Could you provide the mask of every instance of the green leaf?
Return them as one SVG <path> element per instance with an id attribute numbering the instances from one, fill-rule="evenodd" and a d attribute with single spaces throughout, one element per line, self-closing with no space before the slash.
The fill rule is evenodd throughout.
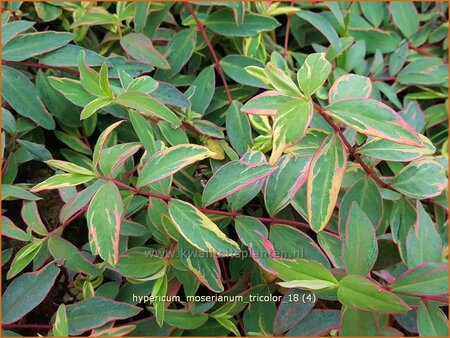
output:
<path id="1" fill-rule="evenodd" d="M 329 91 L 328 95 L 328 99 L 330 104 L 334 102 L 342 99 L 359 98 L 369 98 L 372 92 L 372 85 L 371 80 L 367 77 L 362 76 L 353 74 L 346 74 L 336 79 Z"/>
<path id="2" fill-rule="evenodd" d="M 299 142 L 305 135 L 313 115 L 313 106 L 311 102 L 300 99 L 292 101 L 282 105 L 276 113 L 273 128 L 273 147 L 271 156 L 269 160 L 270 165 L 275 165 L 281 156 L 282 152 L 287 148 L 292 146 Z"/>
<path id="3" fill-rule="evenodd" d="M 61 174 L 53 176 L 42 182 L 33 187 L 30 191 L 33 192 L 37 192 L 45 190 L 56 189 L 66 187 L 74 186 L 88 182 L 95 178 L 95 176 L 87 175 L 74 174 L 70 173 L 71 174 Z"/>
<path id="4" fill-rule="evenodd" d="M 248 164 L 238 160 L 232 161 L 219 168 L 209 180 L 204 190 L 202 198 L 202 204 L 205 206 L 209 205 L 230 195 L 242 189 L 263 179 L 271 174 L 274 170 L 268 165 L 263 163 L 259 164 Z"/>
<path id="5" fill-rule="evenodd" d="M 282 282 L 277 282 L 278 285 L 285 288 L 298 288 L 304 290 L 308 290 L 315 291 L 327 289 L 335 287 L 336 285 L 335 283 L 323 280 L 292 280 L 294 281 Z"/>
<path id="6" fill-rule="evenodd" d="M 261 15 L 250 12 L 246 12 L 243 22 L 235 22 L 233 11 L 230 9 L 226 8 L 221 10 L 216 11 L 206 19 L 205 24 L 212 32 L 229 37 L 250 37 L 262 32 L 274 30 L 276 28 L 280 25 L 278 21 L 268 16 Z"/>
<path id="7" fill-rule="evenodd" d="M 437 162 L 429 159 L 425 159 L 412 162 L 397 173 L 392 181 L 392 187 L 398 191 L 410 197 L 417 199 L 422 199 L 434 197 L 440 195 L 447 185 L 447 179 L 444 172 L 444 168 Z"/>
<path id="8" fill-rule="evenodd" d="M 79 250 L 76 246 L 61 237 L 51 236 L 48 241 L 48 248 L 52 256 L 57 260 L 64 260 L 64 266 L 70 270 L 83 273 L 87 275 L 96 276 L 100 275 L 102 271 L 85 257 Z"/>
<path id="9" fill-rule="evenodd" d="M 105 129 L 100 135 L 97 140 L 97 142 L 94 148 L 93 154 L 92 167 L 94 171 L 98 173 L 97 164 L 98 166 L 99 159 L 102 152 L 110 136 L 118 126 L 122 124 L 126 120 L 121 120 L 112 124 Z"/>
<path id="10" fill-rule="evenodd" d="M 161 271 L 165 267 L 165 263 L 163 257 L 153 256 L 149 253 L 143 252 L 129 252 L 119 256 L 119 260 L 115 267 L 116 270 L 119 271 L 122 276 L 129 277 L 135 279 L 146 279 L 146 280 Z"/>
<path id="11" fill-rule="evenodd" d="M 380 53 L 386 54 L 390 53 L 396 50 L 399 45 L 401 41 L 400 37 L 396 32 L 384 30 L 379 28 L 369 27 L 350 27 L 349 33 L 356 41 L 363 40 L 365 41 L 367 53 L 375 53 L 378 49 Z"/>
<path id="12" fill-rule="evenodd" d="M 262 187 L 264 182 L 263 179 L 252 184 L 245 188 L 238 191 L 227 197 L 228 202 L 233 210 L 238 210 L 240 209 L 254 198 L 258 194 Z M 263 153 L 256 151 L 249 151 L 242 156 L 241 161 L 246 162 L 252 164 L 256 164 L 267 163 L 266 159 Z"/>
<path id="13" fill-rule="evenodd" d="M 241 109 L 241 111 L 247 114 L 263 115 L 267 115 L 274 116 L 280 107 L 284 104 L 293 100 L 291 97 L 284 95 L 276 91 L 266 91 L 254 97 L 245 103 L 245 104 Z"/>
<path id="14" fill-rule="evenodd" d="M 296 97 L 304 97 L 299 90 L 296 85 L 286 73 L 271 62 L 268 62 L 264 69 L 264 73 L 269 80 L 273 87 L 279 92 L 285 95 Z"/>
<path id="15" fill-rule="evenodd" d="M 3 215 L 2 216 L 2 234 L 3 236 L 18 240 L 19 241 L 29 242 L 33 237 L 28 233 L 27 233 L 15 225 L 10 219 Z"/>
<path id="16" fill-rule="evenodd" d="M 439 307 L 439 306 L 431 302 L 425 301 L 420 301 L 418 308 L 417 321 L 417 325 L 420 336 L 448 336 L 448 320 L 445 314 Z"/>
<path id="17" fill-rule="evenodd" d="M 159 86 L 159 82 L 153 79 L 152 77 L 148 76 L 140 76 L 140 77 L 133 79 L 129 84 L 126 89 L 126 91 L 137 91 L 142 92 L 147 94 L 152 92 L 156 90 Z"/>
<path id="18" fill-rule="evenodd" d="M 101 97 L 96 99 L 92 101 L 84 107 L 81 113 L 80 119 L 82 120 L 88 118 L 98 111 L 100 109 L 112 103 L 113 101 L 109 98 L 105 97 Z"/>
<path id="19" fill-rule="evenodd" d="M 269 264 L 269 258 L 273 255 L 274 251 L 273 246 L 268 239 L 268 232 L 266 226 L 258 220 L 252 217 L 246 216 L 240 216 L 235 219 L 235 228 L 241 242 L 248 247 L 250 254 L 255 262 L 267 271 L 273 271 Z"/>
<path id="20" fill-rule="evenodd" d="M 86 53 L 86 57 L 85 62 L 90 66 L 99 66 L 103 63 L 107 61 L 107 59 L 99 54 L 92 50 L 81 47 L 81 46 L 69 44 L 61 48 L 46 54 L 40 56 L 39 62 L 50 66 L 73 67 L 78 67 L 78 58 L 81 50 Z"/>
<path id="21" fill-rule="evenodd" d="M 39 161 L 43 161 L 51 159 L 52 157 L 51 153 L 44 147 L 44 145 L 38 143 L 26 141 L 27 140 L 16 139 L 17 143 L 21 145 L 24 150 L 28 153 L 32 160 L 33 159 Z"/>
<path id="22" fill-rule="evenodd" d="M 165 149 L 154 154 L 150 158 L 144 165 L 137 182 L 137 186 L 141 187 L 160 180 L 170 176 L 189 165 L 202 160 L 214 154 L 208 148 L 197 145 L 186 144 L 184 145 L 179 145 Z"/>
<path id="23" fill-rule="evenodd" d="M 285 281 L 325 281 L 335 285 L 338 283 L 335 277 L 322 265 L 314 261 L 310 261 L 303 259 L 293 259 L 273 258 L 269 260 L 269 264 L 278 276 Z"/>
<path id="24" fill-rule="evenodd" d="M 365 213 L 360 208 L 358 204 L 354 200 L 351 204 L 347 220 L 345 224 L 345 232 L 343 232 L 343 243 L 342 255 L 347 273 L 352 274 L 367 275 L 373 267 L 376 261 L 378 254 L 378 246 L 374 227 Z"/>
<path id="25" fill-rule="evenodd" d="M 270 241 L 275 249 L 275 253 L 282 252 L 284 258 L 289 258 L 293 259 L 297 258 L 301 258 L 322 264 L 325 268 L 330 268 L 330 264 L 327 257 L 314 240 L 302 231 L 291 226 L 282 224 L 274 224 L 270 226 Z"/>
<path id="26" fill-rule="evenodd" d="M 64 171 L 70 173 L 84 175 L 93 175 L 92 171 L 80 166 L 70 162 L 58 160 L 48 160 L 44 162 L 51 167 L 55 169 L 63 170 Z"/>
<path id="27" fill-rule="evenodd" d="M 269 215 L 274 215 L 280 211 L 289 204 L 297 192 L 306 180 L 308 173 L 309 165 L 311 160 L 311 156 L 296 157 L 289 155 L 284 155 L 277 163 L 277 168 L 269 177 L 265 186 L 264 197 L 265 205 Z"/>
<path id="28" fill-rule="evenodd" d="M 347 275 L 339 281 L 339 287 L 337 291 L 338 298 L 341 303 L 349 307 L 355 307 L 362 310 L 386 313 L 402 313 L 411 309 L 397 296 L 381 287 L 381 285 L 365 277 L 357 275 Z"/>
<path id="29" fill-rule="evenodd" d="M 98 73 L 87 65 L 85 58 L 86 55 L 84 50 L 79 52 L 78 61 L 78 66 L 80 73 L 80 83 L 83 88 L 88 92 L 93 95 L 103 97 L 103 92 L 100 86 L 100 77 Z"/>
<path id="30" fill-rule="evenodd" d="M 19 34 L 26 31 L 32 27 L 35 23 L 36 22 L 21 20 L 11 22 L 7 23 L 3 23 L 2 28 L 2 39 L 1 44 L 2 42 L 2 47 L 6 44 L 12 39 Z"/>
<path id="31" fill-rule="evenodd" d="M 417 200 L 416 207 L 417 217 L 414 226 L 410 228 L 406 237 L 406 251 L 407 249 L 406 261 L 409 268 L 412 268 L 418 265 L 428 262 L 441 262 L 442 252 L 442 242 L 433 222 L 428 214 L 425 210 L 421 202 Z M 433 246 L 429 244 L 433 242 Z"/>
<path id="32" fill-rule="evenodd" d="M 145 116 L 154 117 L 164 120 L 178 127 L 181 123 L 180 119 L 168 108 L 163 104 L 159 101 L 152 97 L 144 93 L 135 91 L 136 92 L 126 92 L 118 96 L 114 99 L 114 103 L 118 104 L 127 108 L 135 109 Z"/>
<path id="33" fill-rule="evenodd" d="M 342 182 L 347 163 L 347 154 L 338 135 L 330 135 L 325 140 L 313 158 L 310 165 L 307 181 L 307 211 L 309 223 L 314 231 L 319 232 L 324 229 L 330 219 L 336 203 L 338 195 Z"/>
<path id="34" fill-rule="evenodd" d="M 331 24 L 322 16 L 316 13 L 310 11 L 302 10 L 295 13 L 298 16 L 312 25 L 320 32 L 325 36 L 330 43 L 337 51 L 341 51 L 342 48 L 340 43 L 339 38 L 335 30 Z"/>
<path id="35" fill-rule="evenodd" d="M 165 274 L 156 281 L 152 289 L 151 295 L 154 299 L 153 304 L 155 308 L 155 314 L 156 320 L 160 327 L 162 328 L 165 314 L 165 303 L 162 299 L 162 297 L 166 296 L 168 288 L 168 281 L 167 274 Z"/>
<path id="36" fill-rule="evenodd" d="M 203 115 L 210 104 L 210 103 L 215 92 L 215 75 L 213 66 L 208 66 L 200 72 L 190 87 L 186 90 L 185 94 L 189 99 L 191 103 L 191 110 L 196 113 Z"/>
<path id="37" fill-rule="evenodd" d="M 378 228 L 382 220 L 383 212 L 383 203 L 381 195 L 377 185 L 373 180 L 365 176 L 356 182 L 346 193 L 340 203 L 339 216 L 339 225 L 341 235 L 345 230 L 345 225 L 348 219 L 349 211 L 353 202 L 357 202 L 358 206 L 370 221 L 374 228 Z"/>
<path id="38" fill-rule="evenodd" d="M 158 51 L 154 46 L 150 38 L 145 35 L 141 33 L 130 33 L 121 38 L 120 43 L 122 47 L 130 56 L 136 60 L 146 63 L 158 68 L 165 69 L 170 69 L 171 67 L 166 58 L 161 54 Z"/>
<path id="39" fill-rule="evenodd" d="M 97 253 L 108 263 L 112 265 L 118 264 L 119 256 L 119 242 L 120 226 L 122 221 L 123 211 L 123 202 L 119 191 L 114 183 L 108 182 L 99 189 L 91 200 L 87 213 L 87 220 L 90 238 L 89 239 L 91 251 Z"/>
<path id="40" fill-rule="evenodd" d="M 301 90 L 307 97 L 311 97 L 311 95 L 321 88 L 327 79 L 331 71 L 331 65 L 325 57 L 325 53 L 315 53 L 308 55 L 305 61 L 297 73 L 297 79 L 299 86 Z"/>
<path id="41" fill-rule="evenodd" d="M 103 63 L 100 70 L 99 75 L 99 84 L 102 92 L 104 96 L 105 96 L 112 99 L 113 97 L 112 89 L 111 89 L 109 81 L 108 68 L 107 64 Z"/>
<path id="42" fill-rule="evenodd" d="M 433 57 L 423 57 L 417 59 L 410 63 L 399 72 L 397 76 L 397 81 L 400 83 L 410 85 L 425 85 L 429 86 L 436 85 L 440 85 L 445 86 L 448 81 L 448 65 L 444 64 L 441 59 Z"/>
<path id="43" fill-rule="evenodd" d="M 17 186 L 6 184 L 2 184 L 1 188 L 2 194 L 2 200 L 13 199 L 34 200 L 40 200 L 41 198 Z"/>
<path id="44" fill-rule="evenodd" d="M 238 101 L 233 101 L 226 113 L 226 124 L 227 134 L 231 144 L 236 151 L 239 155 L 243 155 L 253 143 L 251 127 L 248 118 L 245 114 L 240 111 L 242 106 Z"/>
<path id="45" fill-rule="evenodd" d="M 32 230 L 38 234 L 44 236 L 46 236 L 48 232 L 45 226 L 42 221 L 35 201 L 24 201 L 23 206 L 21 211 L 21 215 L 23 220 L 27 225 Z"/>
<path id="46" fill-rule="evenodd" d="M 53 336 L 58 337 L 64 337 L 68 336 L 69 332 L 68 326 L 68 322 L 66 310 L 66 306 L 62 303 L 58 308 L 57 312 L 56 313 L 55 320 L 52 328 L 52 332 Z"/>
<path id="47" fill-rule="evenodd" d="M 380 332 L 379 331 L 379 323 L 377 319 L 377 314 L 372 312 L 360 310 L 360 309 L 349 307 L 345 307 L 342 311 L 341 319 L 340 336 L 378 336 Z"/>
<path id="48" fill-rule="evenodd" d="M 133 110 L 129 112 L 130 121 L 140 141 L 143 145 L 148 154 L 151 155 L 155 153 L 156 151 L 155 139 L 149 122 L 140 114 Z"/>
<path id="49" fill-rule="evenodd" d="M 369 21 L 371 23 L 376 27 L 378 27 L 382 22 L 384 18 L 385 14 L 385 4 L 381 2 L 360 2 L 359 4 L 364 15 Z"/>
<path id="50" fill-rule="evenodd" d="M 130 318 L 139 313 L 142 309 L 124 302 L 120 302 L 105 298 L 95 296 L 97 297 L 91 297 L 74 304 L 66 306 L 66 311 L 67 315 L 69 335 L 79 335 L 87 331 L 101 326 L 109 322 L 117 320 Z"/>
<path id="51" fill-rule="evenodd" d="M 51 130 L 55 129 L 55 122 L 43 104 L 39 96 L 39 92 L 31 81 L 21 72 L 13 68 L 2 65 L 2 96 L 17 113 L 32 120 L 38 125 L 46 129 Z"/>
<path id="52" fill-rule="evenodd" d="M 392 19 L 394 23 L 400 30 L 404 36 L 408 39 L 412 37 L 419 29 L 419 17 L 415 6 L 413 2 L 394 2 L 389 4 L 389 10 L 392 16 Z"/>
<path id="53" fill-rule="evenodd" d="M 395 293 L 411 294 L 416 295 L 437 295 L 446 294 L 448 290 L 448 269 L 447 264 L 441 263 L 424 263 L 406 271 L 396 278 L 394 282 L 390 284 L 390 290 Z"/>
<path id="54" fill-rule="evenodd" d="M 2 47 L 2 59 L 8 61 L 22 61 L 38 55 L 43 54 L 64 46 L 73 39 L 72 33 L 48 31 L 46 32 L 38 32 L 18 35 Z"/>
<path id="55" fill-rule="evenodd" d="M 7 324 L 14 323 L 36 307 L 46 298 L 56 279 L 60 272 L 60 271 L 53 261 L 39 271 L 27 273 L 21 275 L 13 280 L 8 286 L 2 297 L 2 323 Z"/>
<path id="56" fill-rule="evenodd" d="M 397 50 L 390 55 L 389 60 L 389 75 L 392 76 L 396 75 L 403 68 L 404 64 L 406 61 L 409 50 L 408 45 L 407 43 L 403 43 Z"/>
<path id="57" fill-rule="evenodd" d="M 382 160 L 389 161 L 408 162 L 419 158 L 425 155 L 431 155 L 435 153 L 436 149 L 430 140 L 423 135 L 419 134 L 419 137 L 425 147 L 417 147 L 409 145 L 391 142 L 380 138 L 369 138 L 362 146 L 357 149 L 358 153 Z"/>
<path id="58" fill-rule="evenodd" d="M 191 59 L 196 43 L 197 34 L 196 30 L 192 27 L 192 28 L 183 29 L 178 32 L 170 38 L 166 51 L 165 55 L 167 55 L 167 60 L 171 67 L 171 69 L 167 70 L 158 69 L 155 76 L 159 79 L 168 79 L 179 73 L 184 65 Z"/>
<path id="59" fill-rule="evenodd" d="M 105 25 L 109 24 L 114 25 L 118 23 L 119 23 L 118 18 L 118 17 L 110 13 L 109 14 L 106 10 L 103 12 L 94 12 L 86 13 L 79 17 L 70 27 L 71 29 L 76 28 L 80 26 L 101 25 Z"/>
<path id="60" fill-rule="evenodd" d="M 62 8 L 43 2 L 36 2 L 34 4 L 36 12 L 41 19 L 45 22 L 53 21 L 54 20 L 58 18 L 62 13 Z"/>
<path id="61" fill-rule="evenodd" d="M 213 292 L 219 293 L 225 291 L 222 282 L 221 272 L 218 259 L 215 255 L 206 254 L 200 251 L 180 236 L 178 240 L 178 255 L 183 263 L 196 277 L 200 282 Z"/>
<path id="62" fill-rule="evenodd" d="M 165 310 L 164 321 L 171 326 L 186 330 L 191 330 L 200 327 L 206 323 L 208 319 L 208 315 L 204 313 L 193 314 L 186 311 L 180 310 L 170 310 Z"/>
<path id="63" fill-rule="evenodd" d="M 220 64 L 225 74 L 229 77 L 234 81 L 241 84 L 246 85 L 253 87 L 263 88 L 267 88 L 264 82 L 250 75 L 245 69 L 245 67 L 252 66 L 260 67 L 264 67 L 264 64 L 260 60 L 246 56 L 240 55 L 228 55 L 220 60 Z"/>
<path id="64" fill-rule="evenodd" d="M 212 221 L 199 210 L 187 202 L 173 199 L 174 200 L 169 201 L 169 212 L 173 222 L 180 233 L 191 245 L 202 251 L 216 254 L 219 256 L 230 256 L 238 254 L 240 252 L 239 245 L 235 242 L 227 237 Z"/>
<path id="65" fill-rule="evenodd" d="M 379 137 L 393 142 L 422 147 L 422 142 L 416 131 L 406 122 L 402 118 L 402 117 L 388 106 L 378 101 L 371 99 L 346 99 L 337 101 L 326 107 L 326 113 L 360 133 L 371 136 Z"/>
<path id="66" fill-rule="evenodd" d="M 127 160 L 131 158 L 141 147 L 140 143 L 134 142 L 130 143 L 125 143 L 106 148 L 102 150 L 101 155 L 99 159 L 99 164 L 102 174 L 109 177 L 115 177 L 120 171 L 123 167 Z"/>
<path id="67" fill-rule="evenodd" d="M 87 105 L 97 98 L 88 92 L 84 89 L 79 81 L 66 78 L 48 77 L 49 83 L 67 99 L 74 104 L 78 106 L 83 107 Z"/>

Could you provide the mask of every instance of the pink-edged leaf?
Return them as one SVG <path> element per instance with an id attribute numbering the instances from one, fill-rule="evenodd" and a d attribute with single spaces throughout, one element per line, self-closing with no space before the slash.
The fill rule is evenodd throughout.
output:
<path id="1" fill-rule="evenodd" d="M 198 161 L 199 161 L 216 154 L 210 151 L 207 147 L 191 144 L 182 144 L 171 147 L 158 152 L 151 156 L 149 160 L 145 164 L 137 180 L 137 186 L 141 187 L 160 180 L 172 175 L 185 167 Z"/>
<path id="2" fill-rule="evenodd" d="M 276 170 L 269 177 L 265 186 L 264 197 L 265 206 L 269 214 L 273 215 L 279 212 L 289 203 L 306 180 L 308 173 L 309 166 L 312 156 L 297 157 L 290 155 L 285 155 L 278 161 Z"/>
<path id="3" fill-rule="evenodd" d="M 48 248 L 51 254 L 55 259 L 64 261 L 64 265 L 67 269 L 83 273 L 87 275 L 98 276 L 103 272 L 84 256 L 77 247 L 68 241 L 60 237 L 51 236 L 48 241 Z"/>
<path id="4" fill-rule="evenodd" d="M 132 157 L 142 146 L 139 144 L 134 142 L 132 143 L 128 143 L 120 144 L 110 147 L 103 149 L 99 159 L 99 164 L 103 175 L 108 176 L 115 177 L 128 159 Z"/>
<path id="5" fill-rule="evenodd" d="M 237 160 L 236 161 L 232 161 L 226 164 L 217 170 L 208 182 L 204 190 L 202 198 L 202 204 L 206 206 L 211 204 L 263 179 L 271 174 L 275 169 L 264 163 L 259 164 L 247 163 Z"/>
<path id="6" fill-rule="evenodd" d="M 208 254 L 204 255 L 186 240 L 181 235 L 178 241 L 178 255 L 183 263 L 195 276 L 200 282 L 213 292 L 219 293 L 225 291 L 222 282 L 222 276 L 217 256 L 214 254 Z"/>
<path id="7" fill-rule="evenodd" d="M 346 74 L 336 79 L 329 91 L 328 96 L 329 104 L 342 99 L 361 98 L 369 98 L 371 94 L 372 90 L 372 84 L 369 78 L 363 76 L 352 74 Z"/>
<path id="8" fill-rule="evenodd" d="M 21 213 L 22 218 L 27 225 L 35 232 L 40 235 L 46 236 L 48 231 L 42 221 L 38 210 L 36 202 L 32 201 L 24 201 Z"/>
<path id="9" fill-rule="evenodd" d="M 330 219 L 335 206 L 347 164 L 347 154 L 343 145 L 338 135 L 334 134 L 327 137 L 313 158 L 310 165 L 307 182 L 307 211 L 309 223 L 314 231 L 319 232 L 325 227 Z"/>
<path id="10" fill-rule="evenodd" d="M 273 142 L 272 153 L 268 163 L 273 166 L 279 159 L 285 149 L 292 146 L 300 141 L 305 135 L 313 115 L 313 106 L 311 102 L 300 99 L 290 101 L 282 105 L 278 110 L 274 118 L 273 133 Z"/>
<path id="11" fill-rule="evenodd" d="M 247 114 L 262 115 L 274 116 L 278 110 L 280 106 L 287 102 L 292 100 L 292 97 L 287 96 L 280 93 L 276 91 L 266 91 L 254 97 L 247 102 L 241 109 L 242 112 Z"/>
<path id="12" fill-rule="evenodd" d="M 40 270 L 33 272 L 23 274 L 14 279 L 8 286 L 2 297 L 2 324 L 7 324 L 14 323 L 36 307 L 46 298 L 56 279 L 60 272 L 60 269 L 56 266 L 55 262 L 51 262 Z"/>
<path id="13" fill-rule="evenodd" d="M 89 240 L 92 252 L 98 253 L 105 261 L 114 266 L 119 261 L 119 243 L 120 227 L 122 219 L 123 209 L 123 202 L 119 191 L 114 183 L 108 182 L 99 189 L 90 202 L 87 214 L 87 220 L 89 231 Z"/>
<path id="14" fill-rule="evenodd" d="M 241 242 L 248 247 L 250 253 L 254 261 L 263 269 L 269 272 L 273 272 L 273 269 L 269 265 L 268 259 L 276 254 L 273 245 L 268 239 L 268 231 L 265 225 L 255 218 L 247 216 L 240 216 L 235 219 L 235 228 Z"/>
<path id="15" fill-rule="evenodd" d="M 170 69 L 171 67 L 166 58 L 154 47 L 152 42 L 150 38 L 145 35 L 141 33 L 131 33 L 124 36 L 120 41 L 121 46 L 130 56 L 139 61 L 150 64 L 156 67 L 163 69 Z"/>
<path id="16" fill-rule="evenodd" d="M 423 146 L 422 140 L 417 132 L 397 113 L 393 109 L 381 102 L 371 99 L 363 99 L 343 99 L 335 102 L 326 107 L 326 113 L 360 133 L 385 139 L 393 142 L 418 146 Z"/>
<path id="17" fill-rule="evenodd" d="M 21 241 L 27 242 L 31 240 L 32 236 L 24 231 L 18 227 L 7 217 L 3 215 L 2 216 L 2 236 L 3 236 Z"/>
<path id="18" fill-rule="evenodd" d="M 109 322 L 122 319 L 126 319 L 134 316 L 143 310 L 136 306 L 124 302 L 120 302 L 105 298 L 95 296 L 83 300 L 77 303 L 67 306 L 66 310 L 69 326 L 69 335 L 79 335 L 87 331 L 101 326 Z"/>
<path id="19" fill-rule="evenodd" d="M 100 155 L 105 145 L 109 138 L 109 137 L 114 130 L 116 128 L 124 122 L 125 122 L 125 120 L 121 120 L 112 124 L 103 131 L 100 135 L 94 148 L 93 157 L 93 163 L 92 168 L 93 166 L 94 171 L 98 173 L 97 169 L 97 165 L 99 160 Z"/>

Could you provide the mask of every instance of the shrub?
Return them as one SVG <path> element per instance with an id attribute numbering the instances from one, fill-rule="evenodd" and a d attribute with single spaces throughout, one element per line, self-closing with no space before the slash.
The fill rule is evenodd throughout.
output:
<path id="1" fill-rule="evenodd" d="M 447 4 L 439 2 L 409 3 L 307 3 L 237 2 L 203 3 L 90 2 L 6 3 L 3 16 L 2 115 L 2 198 L 3 334 L 80 335 L 360 335 L 448 335 L 445 311 L 448 293 L 447 108 L 448 71 Z"/>

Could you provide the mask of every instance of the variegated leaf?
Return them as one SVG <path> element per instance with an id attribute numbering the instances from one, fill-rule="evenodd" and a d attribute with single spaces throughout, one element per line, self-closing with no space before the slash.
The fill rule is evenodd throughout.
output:
<path id="1" fill-rule="evenodd" d="M 319 232 L 325 227 L 330 219 L 335 206 L 347 163 L 347 154 L 343 145 L 338 135 L 334 134 L 327 137 L 319 150 L 314 156 L 310 165 L 307 183 L 307 211 L 309 223 L 314 231 Z"/>
<path id="2" fill-rule="evenodd" d="M 182 236 L 192 245 L 198 249 L 205 252 L 213 253 L 219 256 L 232 256 L 238 254 L 240 251 L 239 245 L 234 241 L 230 239 L 205 215 L 199 210 L 190 204 L 176 199 L 169 201 L 169 213 L 176 227 Z"/>

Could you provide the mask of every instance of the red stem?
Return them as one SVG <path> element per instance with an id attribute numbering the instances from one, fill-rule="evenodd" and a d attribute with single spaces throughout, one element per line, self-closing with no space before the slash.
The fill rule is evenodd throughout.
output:
<path id="1" fill-rule="evenodd" d="M 67 226 L 77 218 L 81 215 L 87 210 L 88 206 L 85 206 L 77 212 L 71 217 L 67 220 L 61 225 L 49 233 L 50 236 L 57 232 L 58 231 L 63 229 Z"/>
<path id="2" fill-rule="evenodd" d="M 341 140 L 349 152 L 361 166 L 368 176 L 372 177 L 379 186 L 383 188 L 387 188 L 390 186 L 384 182 L 375 174 L 371 168 L 369 168 L 356 152 L 346 139 L 338 125 L 334 123 L 331 119 L 319 105 L 315 103 L 313 103 L 315 109 L 325 120 L 333 129 L 339 136 Z"/>
<path id="3" fill-rule="evenodd" d="M 69 68 L 57 66 L 53 66 L 39 63 L 20 61 L 6 61 L 2 60 L 1 63 L 7 65 L 27 66 L 29 67 L 41 69 L 50 69 L 63 71 L 69 73 L 76 75 L 79 75 L 79 72 L 75 70 Z"/>
<path id="4" fill-rule="evenodd" d="M 134 192 L 137 194 L 146 196 L 150 197 L 154 197 L 165 201 L 169 201 L 175 198 L 169 195 L 165 195 L 152 192 L 146 191 L 141 190 L 109 177 L 103 176 L 99 176 L 98 178 L 113 182 L 118 186 Z M 287 225 L 291 225 L 298 228 L 310 229 L 309 224 L 297 221 L 277 218 L 269 217 L 253 217 L 257 219 L 262 222 L 273 224 L 278 223 Z M 211 209 L 203 207 L 200 207 L 197 209 L 206 214 L 212 214 L 225 216 L 235 218 L 239 216 L 243 216 L 245 215 L 235 212 L 231 212 Z"/>
<path id="5" fill-rule="evenodd" d="M 8 330 L 9 329 L 23 329 L 40 330 L 40 329 L 44 330 L 48 330 L 52 329 L 52 325 L 48 324 L 4 324 L 3 326 L 2 324 L 2 329 Z"/>
<path id="6" fill-rule="evenodd" d="M 193 10 L 189 2 L 184 2 L 183 5 L 189 12 L 192 16 L 196 22 L 197 26 L 203 37 L 210 51 L 215 63 L 216 68 L 222 80 L 227 96 L 229 105 L 233 100 L 224 74 L 219 61 L 216 53 L 209 39 L 205 29 L 202 22 L 198 18 Z"/>
<path id="7" fill-rule="evenodd" d="M 387 77 L 371 78 L 371 81 L 378 82 L 392 81 L 396 81 L 397 79 L 397 77 L 395 76 L 389 76 Z"/>

